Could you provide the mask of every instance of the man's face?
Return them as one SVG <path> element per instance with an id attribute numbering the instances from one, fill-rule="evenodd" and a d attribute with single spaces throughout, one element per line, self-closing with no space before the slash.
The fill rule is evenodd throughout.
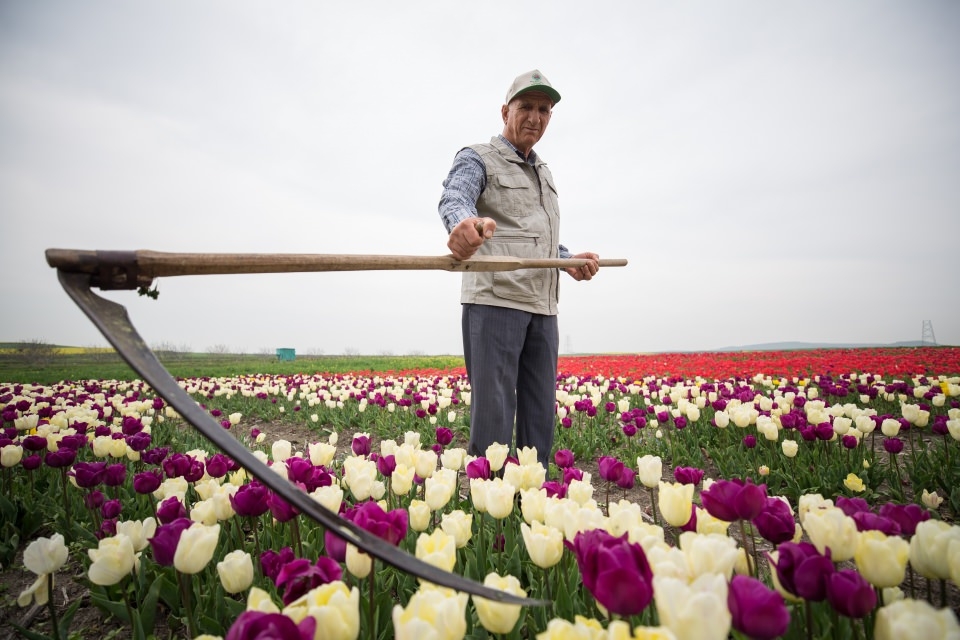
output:
<path id="1" fill-rule="evenodd" d="M 540 139 L 544 133 L 550 120 L 553 102 L 546 94 L 536 91 L 531 91 L 514 98 L 509 105 L 502 106 L 502 115 L 504 122 L 503 136 L 508 140 L 522 153 L 526 156 L 532 148 Z"/>

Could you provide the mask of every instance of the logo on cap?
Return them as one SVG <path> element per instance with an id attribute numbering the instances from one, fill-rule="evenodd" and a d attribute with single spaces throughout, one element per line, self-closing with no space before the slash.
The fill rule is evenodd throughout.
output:
<path id="1" fill-rule="evenodd" d="M 539 73 L 534 73 L 531 78 L 531 84 L 538 84 L 541 82 L 542 78 Z"/>

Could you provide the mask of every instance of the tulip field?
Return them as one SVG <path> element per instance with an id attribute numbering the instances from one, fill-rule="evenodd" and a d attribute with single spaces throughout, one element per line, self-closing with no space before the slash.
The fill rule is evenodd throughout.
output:
<path id="1" fill-rule="evenodd" d="M 431 585 L 371 557 L 304 516 L 213 446 L 140 380 L 75 380 L 43 385 L 20 381 L 0 382 L 0 628 L 27 638 L 217 638 L 229 640 L 399 638 L 621 639 L 830 638 L 960 638 L 960 347 L 583 356 L 560 358 L 556 392 L 555 444 L 548 470 L 539 465 L 535 451 L 497 444 L 473 457 L 467 453 L 471 388 L 462 368 L 346 373 L 247 373 L 178 379 L 182 388 L 270 468 L 328 509 L 427 563 L 531 600 L 530 607 L 501 603 Z M 84 596 L 70 599 L 59 585 L 68 580 L 84 587 Z"/>

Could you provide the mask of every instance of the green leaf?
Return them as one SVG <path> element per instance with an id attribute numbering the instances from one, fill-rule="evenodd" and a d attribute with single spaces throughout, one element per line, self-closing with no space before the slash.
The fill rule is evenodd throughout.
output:
<path id="1" fill-rule="evenodd" d="M 76 599 L 63 614 L 58 626 L 60 638 L 65 637 L 68 635 L 69 628 L 76 613 L 81 603 L 81 599 Z"/>
<path id="2" fill-rule="evenodd" d="M 21 635 L 29 640 L 50 640 L 50 637 L 36 632 L 34 632 L 22 627 L 16 623 L 10 622 L 11 627 L 17 630 Z"/>
<path id="3" fill-rule="evenodd" d="M 142 629 L 145 634 L 149 635 L 153 633 L 155 622 L 155 617 L 159 598 L 162 587 L 163 576 L 161 575 L 154 580 L 149 589 L 141 604 L 140 620 Z"/>

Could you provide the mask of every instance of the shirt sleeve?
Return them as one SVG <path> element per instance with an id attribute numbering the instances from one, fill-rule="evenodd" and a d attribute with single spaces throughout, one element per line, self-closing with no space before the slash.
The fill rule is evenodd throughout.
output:
<path id="1" fill-rule="evenodd" d="M 453 165 L 443 184 L 444 189 L 439 204 L 439 215 L 449 234 L 460 221 L 468 218 L 477 216 L 476 203 L 484 189 L 486 185 L 486 170 L 484 162 L 477 152 L 470 148 L 463 148 L 455 157 Z"/>
<path id="2" fill-rule="evenodd" d="M 573 254 L 567 247 L 562 244 L 558 244 L 558 257 L 563 259 L 572 258 Z"/>

